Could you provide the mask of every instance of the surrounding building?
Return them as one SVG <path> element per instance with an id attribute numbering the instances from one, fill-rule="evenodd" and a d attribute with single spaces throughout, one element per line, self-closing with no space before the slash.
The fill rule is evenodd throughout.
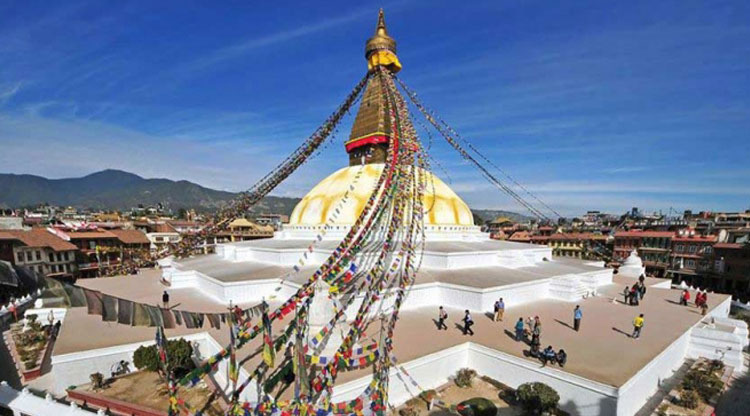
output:
<path id="1" fill-rule="evenodd" d="M 689 284 L 705 287 L 707 283 L 706 276 L 712 271 L 714 264 L 713 245 L 717 242 L 717 237 L 713 235 L 702 236 L 696 235 L 694 230 L 682 230 L 677 235 L 672 238 L 671 263 L 668 271 L 674 282 L 678 283 L 684 281 Z"/>
<path id="2" fill-rule="evenodd" d="M 735 295 L 745 302 L 750 301 L 750 243 L 718 243 L 713 246 L 714 266 L 712 272 L 708 275 L 712 279 L 710 283 L 711 287 L 726 293 L 731 293 Z"/>
<path id="3" fill-rule="evenodd" d="M 647 274 L 657 277 L 665 277 L 670 264 L 671 241 L 675 234 L 674 232 L 666 231 L 650 231 L 633 230 L 629 231 L 618 231 L 615 233 L 614 252 L 614 259 L 618 261 L 624 261 L 635 248 L 641 258 L 646 269 Z"/>
<path id="4" fill-rule="evenodd" d="M 106 230 L 95 229 L 86 231 L 76 231 L 58 230 L 59 235 L 78 247 L 78 265 L 79 277 L 95 277 L 99 276 L 101 268 L 109 267 L 118 265 L 121 261 L 121 246 L 120 241 L 115 234 Z"/>
<path id="5" fill-rule="evenodd" d="M 255 222 L 259 225 L 267 225 L 272 226 L 274 230 L 280 230 L 282 227 L 282 225 L 289 222 L 289 218 L 287 215 L 277 214 L 260 214 L 255 218 Z"/>
<path id="6" fill-rule="evenodd" d="M 553 234 L 549 237 L 548 244 L 552 249 L 552 254 L 556 256 L 580 259 L 599 259 L 593 255 L 599 251 L 600 247 L 606 245 L 607 237 L 603 235 L 585 232 L 580 233 L 557 233 Z"/>
<path id="7" fill-rule="evenodd" d="M 253 240 L 263 238 L 269 238 L 274 236 L 274 227 L 270 225 L 260 225 L 248 220 L 244 218 L 239 218 L 232 221 L 229 225 L 227 230 L 220 232 L 216 235 L 216 242 L 231 242 Z"/>
<path id="8" fill-rule="evenodd" d="M 77 271 L 76 255 L 78 248 L 74 245 L 41 228 L 36 228 L 29 230 L 10 230 L 0 231 L 0 259 L 7 261 L 14 265 L 23 266 L 47 276 L 66 277 L 72 277 Z"/>

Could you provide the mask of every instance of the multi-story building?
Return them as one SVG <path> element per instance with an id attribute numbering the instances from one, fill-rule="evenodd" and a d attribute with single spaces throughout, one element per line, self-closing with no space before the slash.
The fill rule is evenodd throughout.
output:
<path id="1" fill-rule="evenodd" d="M 281 229 L 283 224 L 289 222 L 289 218 L 287 215 L 279 214 L 260 214 L 255 218 L 255 222 L 259 225 L 268 225 L 273 227 L 277 231 Z"/>
<path id="2" fill-rule="evenodd" d="M 231 242 L 253 240 L 253 239 L 268 238 L 273 237 L 274 233 L 274 228 L 269 225 L 260 225 L 252 222 L 244 218 L 238 218 L 230 223 L 227 230 L 221 232 L 216 235 L 216 242 Z"/>
<path id="3" fill-rule="evenodd" d="M 695 285 L 702 287 L 707 284 L 707 277 L 713 268 L 714 255 L 713 250 L 713 246 L 717 240 L 717 236 L 713 235 L 702 236 L 696 235 L 694 230 L 682 230 L 675 235 L 672 239 L 671 265 L 668 271 L 675 283 L 684 281 L 688 284 Z"/>
<path id="4" fill-rule="evenodd" d="M 78 260 L 79 277 L 95 277 L 99 275 L 100 268 L 114 266 L 120 263 L 120 242 L 114 234 L 106 230 L 101 230 L 100 229 L 85 231 L 70 231 L 58 230 L 59 234 L 67 239 L 79 249 L 77 262 Z"/>
<path id="5" fill-rule="evenodd" d="M 155 250 L 158 251 L 171 244 L 178 244 L 181 240 L 181 235 L 173 226 L 165 222 L 158 222 L 147 228 L 151 231 L 145 233 L 151 244 L 151 250 Z"/>
<path id="6" fill-rule="evenodd" d="M 0 258 L 18 266 L 23 266 L 47 276 L 70 277 L 77 272 L 76 259 L 77 247 L 43 228 L 36 228 L 29 230 L 12 230 L 0 231 Z"/>
<path id="7" fill-rule="evenodd" d="M 108 232 L 114 235 L 118 239 L 120 248 L 132 250 L 141 250 L 150 248 L 150 242 L 145 233 L 138 230 L 130 229 L 109 229 Z"/>
<path id="8" fill-rule="evenodd" d="M 498 234 L 502 232 L 503 228 L 512 226 L 514 223 L 510 218 L 503 216 L 499 216 L 494 219 L 486 223 L 485 227 L 485 231 L 489 233 L 491 238 L 500 239 Z"/>
<path id="9" fill-rule="evenodd" d="M 717 290 L 737 295 L 744 302 L 750 301 L 750 243 L 741 244 L 739 243 L 717 243 L 713 245 L 714 255 L 714 266 L 712 271 L 709 276 L 711 277 L 710 286 Z"/>
<path id="10" fill-rule="evenodd" d="M 643 231 L 639 230 L 635 231 L 619 231 L 615 233 L 614 258 L 618 261 L 624 261 L 634 249 L 637 251 L 646 269 L 647 274 L 659 277 L 665 277 L 670 264 L 671 241 L 675 234 L 673 231 Z"/>
<path id="11" fill-rule="evenodd" d="M 552 249 L 553 256 L 577 258 L 580 259 L 599 259 L 594 253 L 598 251 L 606 245 L 607 237 L 601 234 L 587 233 L 557 233 L 550 236 L 548 244 Z"/>

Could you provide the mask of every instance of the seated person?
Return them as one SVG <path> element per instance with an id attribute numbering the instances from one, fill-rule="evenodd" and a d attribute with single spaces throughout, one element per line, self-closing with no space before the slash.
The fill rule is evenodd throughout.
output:
<path id="1" fill-rule="evenodd" d="M 560 349 L 558 353 L 557 354 L 556 359 L 561 368 L 562 367 L 564 366 L 567 360 L 567 353 L 563 350 L 565 349 Z"/>
<path id="2" fill-rule="evenodd" d="M 532 339 L 532 341 L 530 345 L 530 348 L 529 355 L 536 358 L 539 358 L 540 356 L 539 344 L 538 339 Z"/>
<path id="3" fill-rule="evenodd" d="M 550 361 L 554 363 L 556 360 L 556 354 L 554 350 L 551 345 L 544 349 L 542 353 L 542 359 L 545 363 L 550 362 Z"/>

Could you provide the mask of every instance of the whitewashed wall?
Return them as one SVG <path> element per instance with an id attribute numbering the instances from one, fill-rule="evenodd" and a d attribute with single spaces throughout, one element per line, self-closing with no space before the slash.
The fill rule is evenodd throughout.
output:
<path id="1" fill-rule="evenodd" d="M 618 406 L 617 416 L 634 415 L 657 390 L 661 381 L 671 376 L 684 362 L 690 342 L 690 330 L 675 341 L 661 353 L 638 372 L 619 389 L 620 400 Z"/>
<path id="2" fill-rule="evenodd" d="M 551 366 L 542 367 L 537 363 L 497 351 L 477 344 L 469 343 L 468 367 L 475 369 L 480 375 L 485 375 L 501 382 L 513 388 L 528 382 L 542 382 L 556 390 L 560 396 L 560 407 L 573 416 L 594 416 L 615 415 L 617 406 L 617 390 L 613 387 L 570 374 Z"/>

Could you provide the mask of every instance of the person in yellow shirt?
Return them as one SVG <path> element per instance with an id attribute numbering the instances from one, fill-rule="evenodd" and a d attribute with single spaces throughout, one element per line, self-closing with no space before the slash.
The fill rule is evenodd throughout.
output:
<path id="1" fill-rule="evenodd" d="M 633 333 L 631 336 L 632 338 L 637 339 L 639 338 L 642 328 L 644 324 L 644 314 L 640 314 L 639 316 L 634 319 L 633 324 L 634 328 Z"/>

